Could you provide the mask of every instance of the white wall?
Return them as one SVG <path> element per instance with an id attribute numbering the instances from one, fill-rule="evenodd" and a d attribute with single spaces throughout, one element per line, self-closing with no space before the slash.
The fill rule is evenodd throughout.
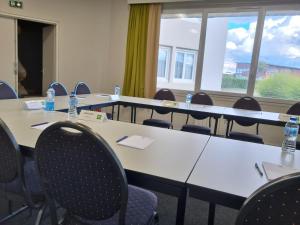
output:
<path id="1" fill-rule="evenodd" d="M 111 0 L 90 0 L 86 1 L 78 0 L 50 0 L 25 0 L 23 9 L 19 9 L 9 8 L 7 0 L 0 0 L 0 14 L 7 14 L 18 17 L 28 17 L 34 19 L 55 21 L 58 26 L 58 73 L 60 82 L 64 83 L 70 91 L 78 80 L 82 80 L 88 83 L 91 87 L 93 91 L 99 91 L 108 73 L 108 61 L 110 37 Z M 0 32 L 6 32 L 2 30 Z"/>

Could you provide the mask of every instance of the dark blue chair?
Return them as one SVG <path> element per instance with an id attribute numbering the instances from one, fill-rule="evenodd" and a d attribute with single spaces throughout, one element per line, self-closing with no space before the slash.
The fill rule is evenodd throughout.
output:
<path id="1" fill-rule="evenodd" d="M 287 114 L 291 115 L 295 115 L 300 116 L 300 102 L 297 102 L 288 109 Z M 300 142 L 298 141 L 297 140 L 296 149 L 299 150 L 300 150 Z M 299 128 L 299 132 L 300 134 L 300 130 Z"/>
<path id="2" fill-rule="evenodd" d="M 83 82 L 78 82 L 75 87 L 74 90 L 75 94 L 78 95 L 87 94 L 91 94 L 90 88 Z"/>
<path id="3" fill-rule="evenodd" d="M 235 225 L 262 225 L 266 224 L 279 225 L 298 225 L 300 221 L 300 173 L 297 173 L 279 178 L 268 183 L 260 188 L 251 195 L 244 203 L 238 215 Z"/>
<path id="4" fill-rule="evenodd" d="M 41 188 L 40 183 L 39 176 L 36 167 L 35 161 L 32 159 L 26 158 L 21 155 L 20 149 L 15 139 L 9 129 L 4 122 L 0 118 L 0 141 L 1 145 L 0 152 L 0 189 L 4 194 L 5 197 L 8 202 L 9 215 L 3 218 L 0 218 L 0 224 L 1 224 L 11 219 L 20 213 L 28 209 L 40 209 L 44 200 L 44 194 Z M 12 204 L 17 195 L 25 199 L 25 205 L 16 211 L 12 212 Z M 39 224 L 41 218 L 38 218 L 35 224 Z"/>
<path id="5" fill-rule="evenodd" d="M 53 88 L 55 91 L 55 96 L 67 96 L 68 94 L 67 90 L 64 85 L 58 82 L 54 82 L 50 84 L 49 87 L 49 88 Z"/>
<path id="6" fill-rule="evenodd" d="M 17 94 L 13 88 L 7 83 L 3 81 L 0 81 L 0 99 L 16 99 L 18 98 Z"/>
<path id="7" fill-rule="evenodd" d="M 252 121 L 236 119 L 234 120 L 228 121 L 229 125 L 229 131 L 226 131 L 227 135 L 228 138 L 238 140 L 256 143 L 264 144 L 263 139 L 259 134 L 259 123 L 257 123 Z M 233 108 L 257 111 L 261 111 L 261 107 L 260 105 L 254 98 L 250 97 L 243 97 L 239 99 L 238 99 L 233 106 Z M 234 122 L 242 126 L 248 127 L 251 126 L 256 125 L 256 134 L 252 134 L 241 132 L 232 131 Z"/>
<path id="8" fill-rule="evenodd" d="M 196 133 L 200 134 L 211 135 L 211 117 L 195 113 L 191 113 L 190 115 L 188 114 L 187 116 L 186 123 L 182 128 L 181 130 L 187 132 Z M 193 95 L 191 101 L 192 104 L 211 105 L 213 105 L 213 101 L 210 96 L 203 92 L 200 92 Z M 190 116 L 197 120 L 203 120 L 209 118 L 209 127 L 201 126 L 200 125 L 188 124 L 189 119 L 189 115 Z"/>
<path id="9" fill-rule="evenodd" d="M 152 109 L 150 119 L 147 119 L 143 121 L 143 125 L 152 126 L 158 127 L 165 128 L 169 129 L 173 127 L 172 122 L 173 124 L 173 114 L 172 110 L 164 108 L 155 108 L 157 109 Z M 154 99 L 158 100 L 162 100 L 175 101 L 175 96 L 171 90 L 167 89 L 161 89 L 155 94 Z M 171 122 L 159 119 L 153 119 L 153 116 L 155 110 L 158 114 L 167 114 L 171 113 Z"/>
<path id="10" fill-rule="evenodd" d="M 129 225 L 149 225 L 155 223 L 157 203 L 157 197 L 152 193 L 143 189 L 134 186 L 128 185 L 124 169 L 114 152 L 105 140 L 89 128 L 81 124 L 76 124 L 68 121 L 66 122 L 59 122 L 54 124 L 43 131 L 38 140 L 36 146 L 36 154 L 38 166 L 47 197 L 52 219 L 52 225 L 57 224 L 56 203 L 67 212 L 63 216 L 63 225 L 86 225 L 90 224 Z"/>

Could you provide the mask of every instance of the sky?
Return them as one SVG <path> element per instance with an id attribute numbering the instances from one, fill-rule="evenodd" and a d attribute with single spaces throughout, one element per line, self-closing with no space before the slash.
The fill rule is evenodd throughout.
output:
<path id="1" fill-rule="evenodd" d="M 260 61 L 270 64 L 300 68 L 300 12 L 299 15 L 285 16 L 286 15 L 277 16 L 267 15 L 265 20 L 263 36 L 260 54 Z M 228 32 L 226 48 L 226 63 L 225 67 L 230 67 L 232 62 L 250 62 L 251 60 L 253 46 L 255 35 L 257 16 L 251 16 L 247 17 L 228 17 Z"/>

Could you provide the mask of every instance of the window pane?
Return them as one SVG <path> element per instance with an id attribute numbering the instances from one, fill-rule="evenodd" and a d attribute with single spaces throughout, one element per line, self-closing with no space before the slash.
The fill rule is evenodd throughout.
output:
<path id="1" fill-rule="evenodd" d="M 165 78 L 166 76 L 167 59 L 167 55 L 168 53 L 167 49 L 160 47 L 159 50 L 158 65 L 158 69 L 157 76 L 161 78 Z"/>
<path id="2" fill-rule="evenodd" d="M 176 59 L 175 74 L 175 78 L 177 79 L 181 79 L 182 77 L 183 69 L 184 57 L 184 53 L 177 52 L 176 55 Z"/>
<path id="3" fill-rule="evenodd" d="M 228 92 L 245 93 L 247 92 L 248 81 L 254 41 L 257 22 L 257 12 L 248 12 L 246 13 L 234 13 L 226 14 L 222 13 L 210 14 L 208 16 L 205 47 L 203 68 L 201 84 L 201 89 L 207 90 Z"/>
<path id="4" fill-rule="evenodd" d="M 185 69 L 185 74 L 184 79 L 192 80 L 193 79 L 193 75 L 194 61 L 194 55 L 192 54 L 186 54 Z"/>
<path id="5" fill-rule="evenodd" d="M 258 66 L 257 74 L 256 75 L 255 96 L 282 99 L 300 100 L 300 11 L 296 12 L 293 12 L 268 12 L 265 21 Z"/>
<path id="6" fill-rule="evenodd" d="M 160 88 L 165 88 L 185 90 L 194 90 L 195 75 L 196 71 L 197 57 L 199 46 L 200 39 L 201 19 L 201 14 L 164 14 L 161 19 L 160 42 L 160 46 L 169 46 L 173 50 L 170 54 L 170 68 L 167 72 L 167 77 L 169 78 L 167 82 L 160 79 L 158 79 L 157 86 Z M 193 60 L 192 65 L 186 65 L 186 61 L 190 60 L 186 55 L 186 51 L 188 54 L 190 50 L 193 54 Z"/>

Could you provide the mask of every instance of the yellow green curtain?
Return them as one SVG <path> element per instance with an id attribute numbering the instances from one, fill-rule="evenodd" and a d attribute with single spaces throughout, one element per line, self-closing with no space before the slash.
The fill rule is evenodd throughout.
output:
<path id="1" fill-rule="evenodd" d="M 144 97 L 145 83 L 145 72 L 146 64 L 147 44 L 148 26 L 149 14 L 149 4 L 135 4 L 130 6 L 130 10 L 128 30 L 127 40 L 126 61 L 125 74 L 123 88 L 123 95 L 130 96 L 140 97 Z"/>

